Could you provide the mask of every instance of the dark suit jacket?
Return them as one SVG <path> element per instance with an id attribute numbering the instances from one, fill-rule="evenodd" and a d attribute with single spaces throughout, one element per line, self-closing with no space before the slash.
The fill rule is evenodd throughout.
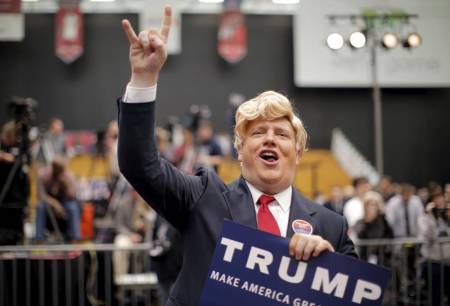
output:
<path id="1" fill-rule="evenodd" d="M 243 178 L 228 186 L 212 171 L 200 169 L 195 176 L 187 176 L 160 157 L 157 151 L 155 140 L 155 103 L 128 104 L 119 102 L 119 165 L 122 172 L 127 179 L 148 203 L 181 233 L 183 246 L 183 265 L 167 305 L 186 305 L 193 306 L 198 304 L 204 282 L 206 280 L 211 258 L 224 220 L 226 218 L 245 225 L 257 228 L 256 215 L 250 192 Z M 289 226 L 295 218 L 308 221 L 314 228 L 313 234 L 319 235 L 330 242 L 337 252 L 356 256 L 353 245 L 347 236 L 347 226 L 343 218 L 321 206 L 311 203 L 294 190 L 290 209 Z M 290 225 L 286 236 L 291 237 L 294 233 Z"/>

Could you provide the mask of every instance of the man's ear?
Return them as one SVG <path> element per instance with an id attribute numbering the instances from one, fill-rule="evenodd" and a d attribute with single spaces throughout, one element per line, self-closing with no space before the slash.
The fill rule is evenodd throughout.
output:
<path id="1" fill-rule="evenodd" d="M 239 162 L 242 162 L 242 159 L 241 148 L 237 150 L 238 155 L 237 158 Z"/>
<path id="2" fill-rule="evenodd" d="M 296 144 L 296 165 L 298 165 L 302 156 L 302 152 L 300 148 L 300 145 L 298 144 Z"/>

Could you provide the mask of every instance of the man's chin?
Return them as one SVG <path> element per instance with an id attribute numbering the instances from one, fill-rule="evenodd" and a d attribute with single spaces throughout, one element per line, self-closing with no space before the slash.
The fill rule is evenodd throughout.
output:
<path id="1" fill-rule="evenodd" d="M 277 190 L 281 188 L 284 189 L 288 187 L 286 186 L 287 187 L 282 186 L 284 185 L 282 177 L 278 176 L 269 176 L 261 178 L 261 182 L 264 187 L 267 187 L 264 189 Z"/>

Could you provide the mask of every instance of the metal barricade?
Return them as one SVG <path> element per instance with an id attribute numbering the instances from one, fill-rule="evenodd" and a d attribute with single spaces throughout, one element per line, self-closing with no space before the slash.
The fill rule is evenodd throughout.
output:
<path id="1" fill-rule="evenodd" d="M 158 281 L 156 275 L 150 271 L 150 259 L 149 254 L 150 244 L 144 243 L 122 248 L 112 244 L 49 245 L 27 246 L 0 246 L 0 306 L 57 306 L 61 305 L 74 306 L 95 306 L 130 305 L 134 306 L 143 305 L 157 305 L 156 292 Z M 117 275 L 114 260 L 115 255 L 121 255 L 121 251 L 128 253 L 129 267 L 126 274 Z"/>
<path id="2" fill-rule="evenodd" d="M 450 238 L 440 238 L 433 242 L 441 252 L 439 258 L 427 258 L 421 255 L 421 249 L 425 241 L 414 238 L 403 238 L 401 239 L 384 239 L 356 240 L 355 244 L 358 253 L 363 260 L 385 267 L 391 271 L 391 278 L 385 293 L 383 305 L 400 305 L 409 306 L 415 305 L 446 306 L 450 305 L 450 259 L 444 250 L 450 248 Z"/>
<path id="3" fill-rule="evenodd" d="M 53 245 L 25 246 L 0 246 L 0 306 L 44 306 L 75 305 L 79 306 L 146 305 L 156 305 L 155 290 L 158 281 L 155 275 L 149 271 L 150 261 L 148 254 L 151 244 L 143 243 L 127 247 L 120 247 L 110 244 Z M 450 258 L 442 257 L 441 261 L 422 257 L 420 251 L 423 241 L 416 239 L 393 239 L 391 240 L 359 240 L 354 242 L 362 259 L 387 268 L 393 272 L 384 297 L 384 305 L 400 305 L 404 306 L 415 305 L 449 305 L 448 295 L 450 294 Z M 113 262 L 115 255 L 121 255 L 120 251 L 129 253 L 130 273 L 117 275 Z M 437 242 L 442 249 L 450 246 L 450 238 L 440 238 Z"/>

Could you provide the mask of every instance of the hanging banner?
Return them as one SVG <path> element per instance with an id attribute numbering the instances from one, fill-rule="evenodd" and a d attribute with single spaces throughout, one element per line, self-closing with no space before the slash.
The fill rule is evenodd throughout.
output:
<path id="1" fill-rule="evenodd" d="M 0 0 L 0 13 L 20 13 L 21 11 L 21 0 Z"/>
<path id="2" fill-rule="evenodd" d="M 224 10 L 220 16 L 218 34 L 218 53 L 227 62 L 234 64 L 242 60 L 247 54 L 247 29 L 245 23 L 245 17 L 240 10 L 240 1 L 232 0 L 226 0 L 224 3 Z"/>
<path id="3" fill-rule="evenodd" d="M 61 59 L 64 62 L 68 64 L 72 63 L 82 55 L 84 50 L 83 39 L 83 17 L 80 11 L 79 7 L 61 7 L 58 11 L 56 15 L 55 52 L 57 57 Z"/>
<path id="4" fill-rule="evenodd" d="M 288 250 L 289 239 L 279 237 L 229 221 L 224 221 L 224 225 L 220 236 L 218 240 L 200 302 L 199 306 L 218 306 L 241 305 L 276 306 L 286 305 L 297 306 L 381 306 L 383 301 L 383 293 L 390 275 L 389 271 L 384 268 L 344 255 L 331 252 L 327 252 L 306 262 L 297 260 L 290 256 Z"/>
<path id="5" fill-rule="evenodd" d="M 24 36 L 24 25 L 25 23 L 23 14 L 21 14 L 21 0 L 0 0 L 0 41 L 18 41 L 23 40 Z"/>

